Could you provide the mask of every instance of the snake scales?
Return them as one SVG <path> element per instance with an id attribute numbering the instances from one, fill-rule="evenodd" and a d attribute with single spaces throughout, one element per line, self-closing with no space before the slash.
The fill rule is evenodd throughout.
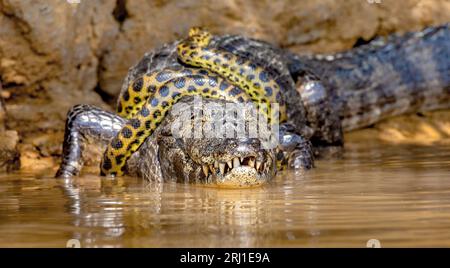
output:
<path id="1" fill-rule="evenodd" d="M 283 167 L 307 169 L 313 166 L 312 148 L 316 155 L 328 148 L 341 148 L 343 144 L 343 132 L 368 126 L 386 118 L 402 114 L 450 108 L 450 32 L 448 23 L 415 32 L 378 38 L 369 43 L 342 53 L 326 55 L 299 56 L 266 43 L 240 36 L 212 36 L 202 30 L 193 30 L 185 41 L 168 44 L 145 55 L 141 61 L 129 71 L 120 96 L 117 111 L 120 116 L 86 105 L 78 105 L 69 111 L 61 166 L 57 173 L 59 177 L 79 175 L 83 162 L 83 151 L 89 138 L 95 141 L 98 146 L 108 146 L 101 167 L 104 174 L 120 175 L 125 172 L 157 180 L 175 180 L 181 182 L 219 182 L 230 181 L 252 183 L 271 180 L 278 168 L 273 161 L 279 161 Z M 167 130 L 174 125 L 178 116 L 169 108 L 189 103 L 188 98 L 193 95 L 204 96 L 207 103 L 237 102 L 251 102 L 270 120 L 274 113 L 270 109 L 263 110 L 265 103 L 280 103 L 280 143 L 276 150 L 264 150 L 255 139 L 240 140 L 234 139 L 175 139 Z M 265 169 L 255 170 L 256 161 Z"/>

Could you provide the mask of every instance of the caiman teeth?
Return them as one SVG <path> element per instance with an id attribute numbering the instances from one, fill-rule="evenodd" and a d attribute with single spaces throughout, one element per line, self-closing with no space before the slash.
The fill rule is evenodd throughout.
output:
<path id="1" fill-rule="evenodd" d="M 240 167 L 240 162 L 238 158 L 237 157 L 233 159 L 233 164 L 234 168 L 239 167 Z"/>
<path id="2" fill-rule="evenodd" d="M 225 162 L 214 161 L 213 164 L 202 164 L 202 168 L 203 172 L 208 179 L 210 174 L 215 175 L 224 176 L 226 175 L 235 168 L 238 168 L 242 166 L 246 167 L 247 166 L 255 169 L 259 172 L 266 172 L 269 167 L 265 165 L 263 161 L 258 160 L 253 156 L 249 156 L 247 157 L 236 157 L 231 160 L 228 160 L 225 164 Z"/>
<path id="3" fill-rule="evenodd" d="M 214 166 L 213 165 L 209 165 L 210 170 L 212 174 L 215 174 L 216 172 L 216 170 Z"/>
<path id="4" fill-rule="evenodd" d="M 225 174 L 225 164 L 224 163 L 220 163 L 219 166 L 220 172 L 221 174 Z"/>
<path id="5" fill-rule="evenodd" d="M 230 161 L 227 161 L 227 164 L 231 170 L 233 167 L 233 165 L 232 160 L 228 160 Z"/>
<path id="6" fill-rule="evenodd" d="M 255 168 L 254 167 L 254 165 L 255 163 L 253 158 L 250 158 L 248 161 L 248 166 Z"/>
<path id="7" fill-rule="evenodd" d="M 260 161 L 256 161 L 256 169 L 259 170 L 262 164 L 262 162 Z"/>
<path id="8" fill-rule="evenodd" d="M 202 168 L 204 173 L 206 177 L 208 177 L 209 171 L 208 166 L 206 165 L 202 165 Z"/>

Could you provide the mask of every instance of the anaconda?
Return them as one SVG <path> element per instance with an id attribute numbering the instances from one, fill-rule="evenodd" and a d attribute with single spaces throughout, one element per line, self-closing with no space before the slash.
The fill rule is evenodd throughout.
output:
<path id="1" fill-rule="evenodd" d="M 141 139 L 142 145 L 135 148 L 136 152 L 129 154 L 130 159 L 121 167 L 121 171 L 159 181 L 174 180 L 181 182 L 206 182 L 219 184 L 246 185 L 260 184 L 271 179 L 281 166 L 303 170 L 313 167 L 313 154 L 328 148 L 341 148 L 343 144 L 343 132 L 367 126 L 388 117 L 406 113 L 449 108 L 450 104 L 450 31 L 447 25 L 431 27 L 419 32 L 381 38 L 346 52 L 330 55 L 299 56 L 264 42 L 239 36 L 212 36 L 207 44 L 208 48 L 227 51 L 231 57 L 235 56 L 263 69 L 279 87 L 286 109 L 286 122 L 280 125 L 278 147 L 270 149 L 262 148 L 259 138 L 248 138 L 244 139 L 226 138 L 197 139 L 189 137 L 174 137 L 171 131 L 180 115 L 175 112 L 185 105 L 191 105 L 192 98 L 182 96 L 172 109 L 166 109 L 166 118 L 148 123 L 155 124 L 155 132 Z M 57 173 L 59 177 L 78 175 L 82 166 L 82 153 L 88 139 L 96 141 L 98 145 L 117 144 L 119 135 L 124 135 L 124 129 L 132 127 L 136 120 L 124 118 L 91 106 L 79 105 L 69 110 L 61 166 Z M 126 98 L 129 88 L 145 88 L 150 91 L 159 86 L 148 84 L 144 78 L 156 74 L 168 72 L 177 77 L 169 80 L 172 88 L 176 88 L 176 81 L 193 74 L 183 74 L 184 70 L 201 71 L 179 60 L 177 49 L 178 41 L 150 52 L 129 72 L 122 89 L 120 103 L 130 102 L 131 98 Z M 211 76 L 229 83 L 233 76 L 220 71 L 215 75 L 200 65 L 205 74 L 201 79 L 208 83 Z M 147 118 L 147 110 L 130 105 L 126 113 Z M 237 100 L 226 97 L 222 99 L 215 98 L 202 100 L 207 104 L 221 104 Z M 250 90 L 237 81 L 239 86 L 229 86 L 245 92 Z M 211 119 L 207 115 L 200 115 L 202 123 Z M 132 134 L 136 135 L 141 131 L 137 129 Z M 146 103 L 152 104 L 150 96 Z M 127 109 L 119 105 L 118 110 Z M 221 64 L 227 64 L 225 57 Z M 142 99 L 135 103 L 144 103 Z"/>
<path id="2" fill-rule="evenodd" d="M 253 61 L 220 49 L 208 48 L 212 36 L 208 32 L 193 27 L 187 39 L 180 42 L 177 47 L 178 57 L 186 64 L 214 71 L 227 77 L 227 80 L 204 71 L 186 68 L 181 68 L 177 70 L 164 70 L 137 78 L 119 100 L 118 112 L 132 117 L 129 121 L 107 148 L 101 166 L 102 174 L 114 175 L 123 175 L 126 171 L 126 163 L 129 158 L 156 129 L 170 108 L 183 97 L 190 96 L 200 96 L 207 98 L 225 99 L 237 102 L 250 102 L 259 108 L 260 112 L 266 116 L 269 124 L 279 123 L 279 106 L 281 106 L 281 122 L 286 121 L 285 106 L 281 96 L 280 88 L 275 80 L 270 78 L 270 73 Z M 273 110 L 270 101 L 278 103 Z M 134 104 L 126 105 L 132 97 Z M 217 169 L 225 163 L 217 165 Z M 255 164 L 260 162 L 255 159 Z"/>

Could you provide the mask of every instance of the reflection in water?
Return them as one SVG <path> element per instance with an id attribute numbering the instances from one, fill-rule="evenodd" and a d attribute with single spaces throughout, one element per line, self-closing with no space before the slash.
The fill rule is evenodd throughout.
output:
<path id="1" fill-rule="evenodd" d="M 372 145 L 348 144 L 343 158 L 318 161 L 317 168 L 304 174 L 289 172 L 280 173 L 274 182 L 261 188 L 245 189 L 220 189 L 198 186 L 169 183 L 165 184 L 151 183 L 135 178 L 110 179 L 93 176 L 62 180 L 56 180 L 50 177 L 42 178 L 24 174 L 19 175 L 1 175 L 0 180 L 0 246 L 47 246 L 64 247 L 68 239 L 80 239 L 82 247 L 176 247 L 235 247 L 279 246 L 288 247 L 341 246 L 364 247 L 369 239 L 379 239 L 382 246 L 450 246 L 450 146 L 420 147 L 416 146 Z"/>

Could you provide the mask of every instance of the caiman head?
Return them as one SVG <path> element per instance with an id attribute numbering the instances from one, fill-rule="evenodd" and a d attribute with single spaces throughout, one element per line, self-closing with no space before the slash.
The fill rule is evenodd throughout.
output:
<path id="1" fill-rule="evenodd" d="M 222 187 L 251 187 L 261 185 L 270 181 L 279 169 L 286 167 L 305 169 L 312 167 L 313 157 L 310 142 L 299 135 L 290 133 L 284 125 L 269 128 L 265 120 L 260 120 L 255 111 L 251 112 L 235 109 L 235 113 L 229 112 L 227 104 L 234 104 L 223 100 L 195 98 L 189 97 L 182 100 L 173 106 L 162 123 L 154 134 L 133 158 L 129 162 L 129 168 L 137 170 L 137 175 L 152 179 L 150 175 L 155 175 L 165 181 L 174 181 L 182 183 L 194 183 Z M 201 99 L 200 105 L 194 99 Z M 251 128 L 258 132 L 250 132 Z M 242 116 L 235 116 L 240 112 Z"/>
<path id="2" fill-rule="evenodd" d="M 190 182 L 203 183 L 226 187 L 246 187 L 259 185 L 268 181 L 276 174 L 276 143 L 272 144 L 263 141 L 264 135 L 270 135 L 267 123 L 264 134 L 256 133 L 251 134 L 247 131 L 252 123 L 256 122 L 258 118 L 224 101 L 196 98 L 191 98 L 188 105 L 176 106 L 169 114 L 161 128 L 157 140 L 159 147 L 159 160 L 163 177 L 173 178 L 180 182 Z"/>

